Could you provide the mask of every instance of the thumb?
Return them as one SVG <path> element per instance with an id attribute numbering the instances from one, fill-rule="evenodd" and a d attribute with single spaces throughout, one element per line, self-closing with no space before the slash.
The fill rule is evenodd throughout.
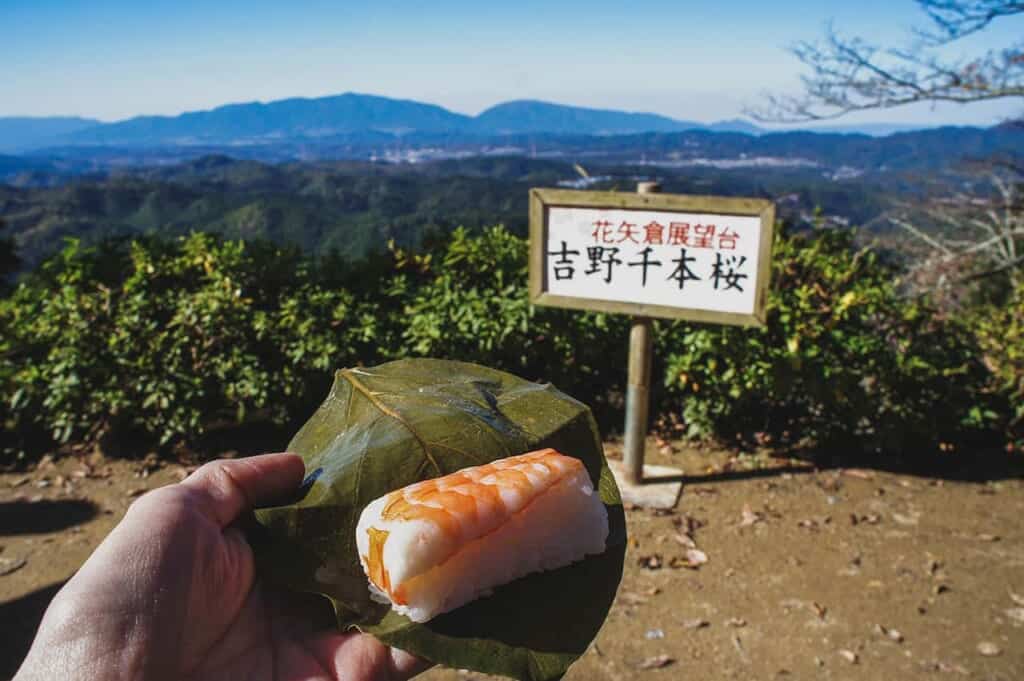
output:
<path id="1" fill-rule="evenodd" d="M 304 463 L 300 456 L 288 453 L 277 453 L 232 460 L 220 460 L 207 463 L 198 469 L 181 484 L 196 492 L 203 513 L 223 527 L 227 526 L 246 510 L 269 504 L 282 499 L 300 486 L 304 473 Z"/>

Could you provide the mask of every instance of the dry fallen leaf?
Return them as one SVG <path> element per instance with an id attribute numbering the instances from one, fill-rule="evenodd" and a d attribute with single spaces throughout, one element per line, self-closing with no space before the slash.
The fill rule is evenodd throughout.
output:
<path id="1" fill-rule="evenodd" d="M 969 675 L 970 672 L 964 666 L 957 664 L 953 664 L 937 660 L 926 662 L 922 662 L 921 665 L 926 671 L 939 671 L 945 673 L 958 673 L 962 675 Z"/>
<path id="2" fill-rule="evenodd" d="M 8 575 L 22 568 L 27 564 L 27 560 L 19 558 L 0 558 L 0 577 Z"/>
<path id="3" fill-rule="evenodd" d="M 696 548 L 696 543 L 692 537 L 687 534 L 680 533 L 676 533 L 671 536 L 676 542 L 687 548 Z"/>
<path id="4" fill-rule="evenodd" d="M 811 604 L 818 618 L 824 620 L 828 611 L 827 607 L 822 605 L 817 602 L 812 602 Z"/>
<path id="5" fill-rule="evenodd" d="M 1024 607 L 1008 608 L 1004 612 L 1010 619 L 1020 623 L 1024 623 Z"/>
<path id="6" fill-rule="evenodd" d="M 1003 651 L 997 645 L 991 642 L 985 641 L 978 644 L 977 649 L 980 654 L 987 657 L 992 657 L 1000 655 Z"/>
<path id="7" fill-rule="evenodd" d="M 753 525 L 763 519 L 763 514 L 753 511 L 748 504 L 744 504 L 741 514 L 741 520 L 738 527 L 745 527 Z"/>
<path id="8" fill-rule="evenodd" d="M 653 554 L 646 556 L 641 556 L 638 560 L 638 565 L 642 568 L 653 570 L 662 568 L 663 560 L 661 554 Z"/>
<path id="9" fill-rule="evenodd" d="M 703 551 L 694 548 L 686 551 L 684 556 L 675 556 L 669 562 L 669 566 L 674 569 L 683 568 L 697 569 L 708 561 L 708 557 Z"/>
<path id="10" fill-rule="evenodd" d="M 858 656 L 855 652 L 845 649 L 838 650 L 838 654 L 851 664 L 857 664 L 859 660 Z"/>
<path id="11" fill-rule="evenodd" d="M 646 658 L 639 666 L 640 669 L 645 670 L 664 668 L 674 663 L 675 659 L 666 654 L 658 655 Z"/>
<path id="12" fill-rule="evenodd" d="M 875 631 L 881 635 L 897 643 L 903 642 L 904 638 L 900 631 L 894 629 L 890 629 L 880 624 L 875 624 Z"/>
<path id="13" fill-rule="evenodd" d="M 749 657 L 746 652 L 739 636 L 732 636 L 732 642 L 734 647 L 740 655 L 745 662 L 749 663 Z"/>
<path id="14" fill-rule="evenodd" d="M 692 535 L 698 530 L 707 525 L 706 521 L 701 520 L 689 515 L 675 516 L 672 520 L 673 525 L 683 534 Z"/>
<path id="15" fill-rule="evenodd" d="M 746 627 L 747 623 L 745 619 L 733 617 L 727 620 L 726 620 L 725 624 L 732 627 L 739 628 Z"/>
<path id="16" fill-rule="evenodd" d="M 697 629 L 706 627 L 710 626 L 710 621 L 703 619 L 698 618 L 694 619 L 690 619 L 682 621 L 682 626 L 687 629 Z"/>
<path id="17" fill-rule="evenodd" d="M 851 524 L 855 526 L 859 524 L 865 524 L 874 525 L 878 524 L 880 520 L 880 515 L 874 513 L 858 515 L 851 512 L 850 517 Z"/>

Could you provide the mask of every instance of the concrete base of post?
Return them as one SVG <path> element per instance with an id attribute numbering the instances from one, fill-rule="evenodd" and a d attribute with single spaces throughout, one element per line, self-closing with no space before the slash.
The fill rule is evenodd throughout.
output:
<path id="1" fill-rule="evenodd" d="M 643 481 L 639 483 L 631 481 L 622 461 L 610 460 L 609 465 L 614 477 L 624 504 L 645 508 L 666 510 L 674 508 L 678 503 L 682 490 L 683 471 L 672 467 L 648 464 L 643 465 Z"/>

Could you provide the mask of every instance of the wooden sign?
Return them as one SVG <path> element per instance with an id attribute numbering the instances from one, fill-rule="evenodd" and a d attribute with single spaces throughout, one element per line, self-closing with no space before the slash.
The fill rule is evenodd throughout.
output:
<path id="1" fill-rule="evenodd" d="M 530 296 L 533 303 L 540 305 L 727 324 L 764 325 L 775 207 L 766 199 L 534 189 L 530 193 Z"/>

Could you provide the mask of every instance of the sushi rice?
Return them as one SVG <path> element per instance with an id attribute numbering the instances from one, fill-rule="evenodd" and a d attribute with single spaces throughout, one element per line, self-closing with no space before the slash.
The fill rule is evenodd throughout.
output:
<path id="1" fill-rule="evenodd" d="M 361 564 L 369 579 L 370 596 L 419 623 L 491 593 L 495 588 L 531 573 L 563 567 L 590 555 L 604 553 L 609 530 L 607 513 L 581 461 L 548 449 L 500 460 L 408 486 L 372 501 L 364 510 L 357 524 L 356 538 Z"/>

